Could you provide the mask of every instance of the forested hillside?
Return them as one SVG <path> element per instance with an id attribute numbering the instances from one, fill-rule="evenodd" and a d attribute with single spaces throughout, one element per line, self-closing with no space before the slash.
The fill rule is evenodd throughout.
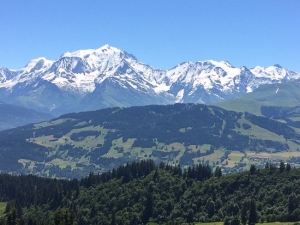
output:
<path id="1" fill-rule="evenodd" d="M 87 112 L 68 114 L 53 120 L 0 132 L 0 170 L 4 172 L 36 174 L 47 177 L 58 177 L 79 178 L 85 176 L 90 172 L 103 172 L 128 162 L 146 159 L 173 164 L 179 164 L 184 167 L 200 164 L 209 164 L 212 168 L 221 167 L 225 173 L 241 171 L 249 168 L 250 164 L 255 164 L 260 168 L 268 161 L 279 164 L 281 159 L 294 165 L 300 162 L 300 137 L 296 122 L 285 123 L 269 118 L 248 113 L 228 111 L 218 107 L 198 104 L 177 104 L 165 106 L 155 105 L 151 106 L 122 108 L 113 108 Z M 295 127 L 289 125 L 295 123 Z"/>
<path id="2" fill-rule="evenodd" d="M 211 171 L 210 167 L 202 164 L 183 170 L 178 166 L 173 166 L 162 163 L 156 166 L 152 160 L 146 160 L 125 165 L 100 175 L 92 174 L 80 180 L 61 180 L 35 177 L 31 175 L 23 176 L 0 175 L 0 201 L 7 202 L 6 213 L 2 220 L 2 224 L 9 220 L 16 221 L 7 224 L 59 224 L 76 224 L 80 225 L 89 224 L 145 224 L 151 221 L 160 224 L 176 224 L 197 222 L 224 221 L 228 224 L 241 224 L 270 221 L 300 221 L 300 169 L 294 169 L 289 164 L 281 163 L 279 168 L 267 163 L 264 169 L 258 169 L 253 165 L 250 170 L 242 173 L 227 175 L 223 175 L 218 166 L 215 171 Z"/>

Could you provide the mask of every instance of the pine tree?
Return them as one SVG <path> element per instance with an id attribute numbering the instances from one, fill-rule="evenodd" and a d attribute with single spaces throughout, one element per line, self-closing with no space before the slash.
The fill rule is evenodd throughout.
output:
<path id="1" fill-rule="evenodd" d="M 281 160 L 279 169 L 280 173 L 281 173 L 285 171 L 285 165 L 283 161 L 282 162 Z"/>
<path id="2" fill-rule="evenodd" d="M 147 193 L 147 198 L 144 211 L 143 210 L 142 220 L 143 224 L 148 224 L 146 223 L 150 220 L 148 219 L 152 216 L 153 210 L 153 197 L 151 193 Z"/>
<path id="3" fill-rule="evenodd" d="M 214 176 L 219 178 L 220 177 L 222 176 L 222 172 L 220 167 L 218 166 L 217 166 L 214 173 Z"/>
<path id="4" fill-rule="evenodd" d="M 188 223 L 192 223 L 194 219 L 194 211 L 191 209 L 189 209 L 187 217 L 187 221 Z"/>
<path id="5" fill-rule="evenodd" d="M 247 202 L 244 202 L 242 206 L 241 213 L 241 223 L 244 225 L 246 224 L 247 220 Z"/>
<path id="6" fill-rule="evenodd" d="M 254 166 L 253 163 L 250 167 L 250 173 L 251 175 L 255 174 L 256 170 L 255 164 Z"/>
<path id="7" fill-rule="evenodd" d="M 291 165 L 288 163 L 287 162 L 286 168 L 286 172 L 289 173 L 291 169 Z"/>
<path id="8" fill-rule="evenodd" d="M 113 212 L 111 221 L 111 225 L 116 225 L 116 217 L 115 212 Z"/>
<path id="9" fill-rule="evenodd" d="M 254 199 L 252 199 L 250 203 L 249 219 L 248 222 L 249 225 L 255 225 L 255 224 L 257 221 L 257 217 L 256 204 Z"/>
<path id="10" fill-rule="evenodd" d="M 7 219 L 7 225 L 17 225 L 19 224 L 19 220 L 17 216 L 17 210 L 15 209 L 13 209 L 13 211 L 9 213 L 8 212 Z"/>
<path id="11" fill-rule="evenodd" d="M 231 221 L 231 225 L 240 225 L 240 221 L 237 216 L 234 216 Z"/>

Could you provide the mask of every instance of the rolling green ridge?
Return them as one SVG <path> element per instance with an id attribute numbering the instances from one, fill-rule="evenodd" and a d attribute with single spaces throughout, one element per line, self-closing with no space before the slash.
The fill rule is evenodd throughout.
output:
<path id="1" fill-rule="evenodd" d="M 177 104 L 165 106 L 155 105 L 151 106 L 120 108 L 111 108 L 96 111 L 68 114 L 52 120 L 0 132 L 0 168 L 1 172 L 22 173 L 31 173 L 49 177 L 81 177 L 87 175 L 90 171 L 102 172 L 131 161 L 146 159 L 151 159 L 158 163 L 162 161 L 171 164 L 180 164 L 182 168 L 200 163 L 209 164 L 213 169 L 217 166 L 221 167 L 224 173 L 241 171 L 248 168 L 252 163 L 262 167 L 268 161 L 278 163 L 283 160 L 297 166 L 300 158 L 299 128 L 296 121 L 288 123 L 248 113 L 228 111 L 218 107 L 199 104 Z M 284 119 L 284 113 L 280 116 Z"/>
<path id="2" fill-rule="evenodd" d="M 0 201 L 7 202 L 5 212 L 6 216 L 0 219 L 1 224 L 15 216 L 21 225 L 36 224 L 44 225 L 65 224 L 75 225 L 98 224 L 108 225 L 115 224 L 132 225 L 130 224 L 185 224 L 215 222 L 225 224 L 251 224 L 277 221 L 294 223 L 300 220 L 300 169 L 295 169 L 281 161 L 279 168 L 272 164 L 266 164 L 264 169 L 257 169 L 253 164 L 249 170 L 241 173 L 222 175 L 218 167 L 213 173 L 208 165 L 199 164 L 184 170 L 178 165 L 174 166 L 162 163 L 157 165 L 151 160 L 142 160 L 144 161 L 130 163 L 101 174 L 90 173 L 87 177 L 81 179 L 63 180 L 36 177 L 31 175 L 13 176 L 5 174 L 0 174 Z"/>
<path id="3" fill-rule="evenodd" d="M 261 110 L 261 106 L 271 106 L 276 107 L 291 108 L 295 107 L 300 106 L 300 83 L 296 81 L 292 81 L 294 82 L 289 82 L 283 83 L 262 85 L 252 92 L 245 94 L 240 97 L 225 101 L 214 104 L 228 110 L 231 110 L 241 112 L 249 112 L 258 115 L 262 115 Z"/>

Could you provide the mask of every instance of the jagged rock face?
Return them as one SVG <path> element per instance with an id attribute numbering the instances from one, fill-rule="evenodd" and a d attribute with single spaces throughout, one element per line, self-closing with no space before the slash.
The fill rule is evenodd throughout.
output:
<path id="1" fill-rule="evenodd" d="M 265 68 L 258 66 L 252 69 L 244 67 L 236 68 L 229 63 L 224 61 L 218 62 L 211 60 L 193 63 L 187 62 L 180 64 L 169 70 L 159 70 L 140 62 L 132 55 L 111 46 L 106 45 L 98 49 L 84 50 L 63 54 L 57 61 L 52 61 L 42 58 L 31 60 L 22 70 L 14 71 L 4 68 L 0 70 L 0 100 L 24 106 L 29 106 L 33 109 L 57 115 L 70 112 L 98 109 L 106 107 L 157 104 L 169 104 L 177 102 L 188 103 L 212 103 L 232 98 L 254 90 L 262 84 L 280 83 L 300 79 L 300 74 L 276 65 Z"/>

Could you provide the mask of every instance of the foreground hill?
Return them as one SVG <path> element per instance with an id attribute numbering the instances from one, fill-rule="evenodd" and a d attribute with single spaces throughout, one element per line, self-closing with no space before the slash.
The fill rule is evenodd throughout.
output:
<path id="1" fill-rule="evenodd" d="M 26 173 L 32 173 L 44 176 L 69 177 L 81 177 L 86 175 L 91 171 L 102 172 L 127 162 L 143 159 L 151 159 L 157 162 L 162 161 L 173 164 L 179 164 L 183 167 L 200 163 L 208 163 L 213 167 L 220 166 L 226 172 L 238 171 L 249 167 L 250 164 L 263 165 L 269 160 L 278 161 L 283 160 L 293 163 L 299 163 L 300 152 L 299 129 L 271 119 L 247 113 L 228 111 L 218 107 L 198 104 L 176 104 L 165 106 L 155 105 L 151 106 L 122 108 L 112 108 L 88 112 L 68 114 L 47 122 L 40 123 L 0 132 L 0 168 L 1 172 Z"/>
<path id="2" fill-rule="evenodd" d="M 79 181 L 75 179 L 69 180 L 46 179 L 32 176 L 15 176 L 0 174 L 0 201 L 7 203 L 6 211 L 7 215 L 0 220 L 17 221 L 16 215 L 21 216 L 19 224 L 68 224 L 72 225 L 101 224 L 105 225 L 118 224 L 146 224 L 151 221 L 155 224 L 178 224 L 198 222 L 226 221 L 227 224 L 253 224 L 257 222 L 272 222 L 276 221 L 295 222 L 300 220 L 300 170 L 291 168 L 289 164 L 285 165 L 282 161 L 278 169 L 271 164 L 265 169 L 258 170 L 252 165 L 250 170 L 242 173 L 227 175 L 223 175 L 216 169 L 214 176 L 207 165 L 197 165 L 182 172 L 181 167 L 162 164 L 156 166 L 152 160 L 147 160 L 125 165 L 100 175 L 91 174 Z"/>
<path id="3" fill-rule="evenodd" d="M 110 107 L 124 107 L 154 104 L 173 104 L 177 102 L 186 103 L 204 103 L 208 104 L 236 97 L 254 90 L 263 84 L 277 84 L 300 79 L 300 74 L 277 65 L 266 67 L 257 66 L 251 69 L 244 67 L 235 67 L 228 62 L 223 61 L 219 62 L 212 60 L 194 62 L 183 62 L 168 70 L 160 70 L 138 61 L 134 56 L 114 47 L 106 45 L 98 49 L 90 49 L 64 53 L 57 59 L 53 61 L 43 58 L 33 59 L 23 68 L 19 70 L 11 70 L 4 68 L 0 68 L 0 98 L 11 104 L 15 104 L 58 116 L 66 113 L 99 109 Z"/>
<path id="4" fill-rule="evenodd" d="M 0 102 L 0 130 L 3 130 L 13 128 L 31 123 L 35 123 L 48 120 L 53 118 L 54 117 L 48 114 L 42 113 L 23 107 L 17 106 L 18 105 L 7 104 L 3 102 Z"/>

